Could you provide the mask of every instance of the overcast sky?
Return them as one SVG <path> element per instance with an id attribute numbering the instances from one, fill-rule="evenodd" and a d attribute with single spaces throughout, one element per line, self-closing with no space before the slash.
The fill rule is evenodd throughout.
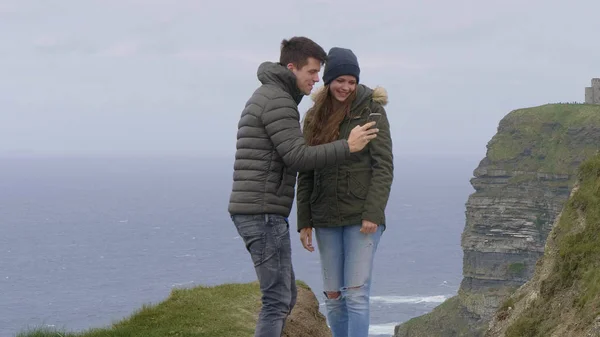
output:
<path id="1" fill-rule="evenodd" d="M 0 155 L 25 153 L 42 154 L 131 155 L 135 154 L 229 156 L 234 154 L 237 121 L 244 104 L 258 84 L 256 69 L 263 60 L 278 60 L 280 40 L 296 35 L 309 36 L 327 50 L 335 45 L 353 49 L 360 61 L 362 83 L 371 86 L 383 85 L 391 96 L 387 110 L 390 117 L 395 152 L 399 155 L 415 154 L 485 156 L 485 146 L 496 131 L 499 120 L 511 110 L 561 101 L 581 101 L 592 77 L 600 77 L 600 1 L 506 0 L 333 1 L 329 0 L 282 1 L 124 0 L 0 0 Z M 300 106 L 301 115 L 312 104 L 307 96 Z"/>

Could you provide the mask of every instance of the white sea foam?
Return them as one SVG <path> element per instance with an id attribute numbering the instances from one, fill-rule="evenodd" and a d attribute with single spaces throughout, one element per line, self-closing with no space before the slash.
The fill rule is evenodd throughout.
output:
<path id="1" fill-rule="evenodd" d="M 401 304 L 405 303 L 409 304 L 424 303 L 441 303 L 450 297 L 446 295 L 435 295 L 433 296 L 370 296 L 371 303 L 397 304 Z"/>
<path id="2" fill-rule="evenodd" d="M 177 255 L 174 257 L 178 258 L 191 257 L 196 257 L 196 255 L 194 254 L 185 254 L 181 255 Z"/>
<path id="3" fill-rule="evenodd" d="M 193 284 L 196 282 L 193 281 L 187 281 L 189 282 L 175 283 L 170 286 L 172 287 L 180 287 Z"/>
<path id="4" fill-rule="evenodd" d="M 451 297 L 451 295 L 434 295 L 432 296 L 371 296 L 370 301 L 371 305 L 376 304 L 408 304 L 431 303 L 443 303 L 447 299 Z M 325 302 L 321 302 L 319 306 L 325 306 Z"/>
<path id="5" fill-rule="evenodd" d="M 398 323 L 388 323 L 384 324 L 374 324 L 369 326 L 369 335 L 382 336 L 392 336 L 394 333 L 394 329 L 397 324 Z"/>

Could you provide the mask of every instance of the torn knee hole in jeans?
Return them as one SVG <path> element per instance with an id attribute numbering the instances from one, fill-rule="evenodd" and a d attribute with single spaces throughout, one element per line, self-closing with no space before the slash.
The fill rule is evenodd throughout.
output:
<path id="1" fill-rule="evenodd" d="M 340 299 L 342 294 L 341 293 L 340 291 L 324 291 L 324 293 L 327 299 L 331 299 L 336 300 Z"/>
<path id="2" fill-rule="evenodd" d="M 346 287 L 342 288 L 342 291 L 349 291 L 363 289 L 361 288 L 365 287 L 365 284 L 362 285 L 349 287 Z"/>
<path id="3" fill-rule="evenodd" d="M 343 292 L 359 290 L 365 287 L 365 284 L 359 286 L 345 287 L 341 288 L 341 291 L 325 291 L 323 292 L 325 296 L 327 299 L 338 300 L 342 298 Z"/>

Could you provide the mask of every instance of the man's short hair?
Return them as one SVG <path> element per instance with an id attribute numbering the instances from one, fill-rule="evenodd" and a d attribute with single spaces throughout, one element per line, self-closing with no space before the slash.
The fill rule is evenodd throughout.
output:
<path id="1" fill-rule="evenodd" d="M 281 43 L 280 63 L 285 66 L 291 62 L 296 68 L 300 69 L 308 63 L 308 58 L 312 57 L 320 61 L 322 66 L 327 60 L 327 55 L 322 47 L 310 39 L 305 37 L 293 37 L 288 40 L 284 39 Z"/>

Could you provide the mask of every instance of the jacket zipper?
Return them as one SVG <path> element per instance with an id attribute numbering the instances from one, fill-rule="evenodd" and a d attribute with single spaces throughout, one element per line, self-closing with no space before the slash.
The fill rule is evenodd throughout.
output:
<path id="1" fill-rule="evenodd" d="M 281 196 L 283 192 L 283 190 L 285 186 L 284 181 L 285 183 L 285 177 L 287 173 L 287 172 L 285 165 L 282 171 L 282 176 L 276 193 L 277 196 Z"/>

